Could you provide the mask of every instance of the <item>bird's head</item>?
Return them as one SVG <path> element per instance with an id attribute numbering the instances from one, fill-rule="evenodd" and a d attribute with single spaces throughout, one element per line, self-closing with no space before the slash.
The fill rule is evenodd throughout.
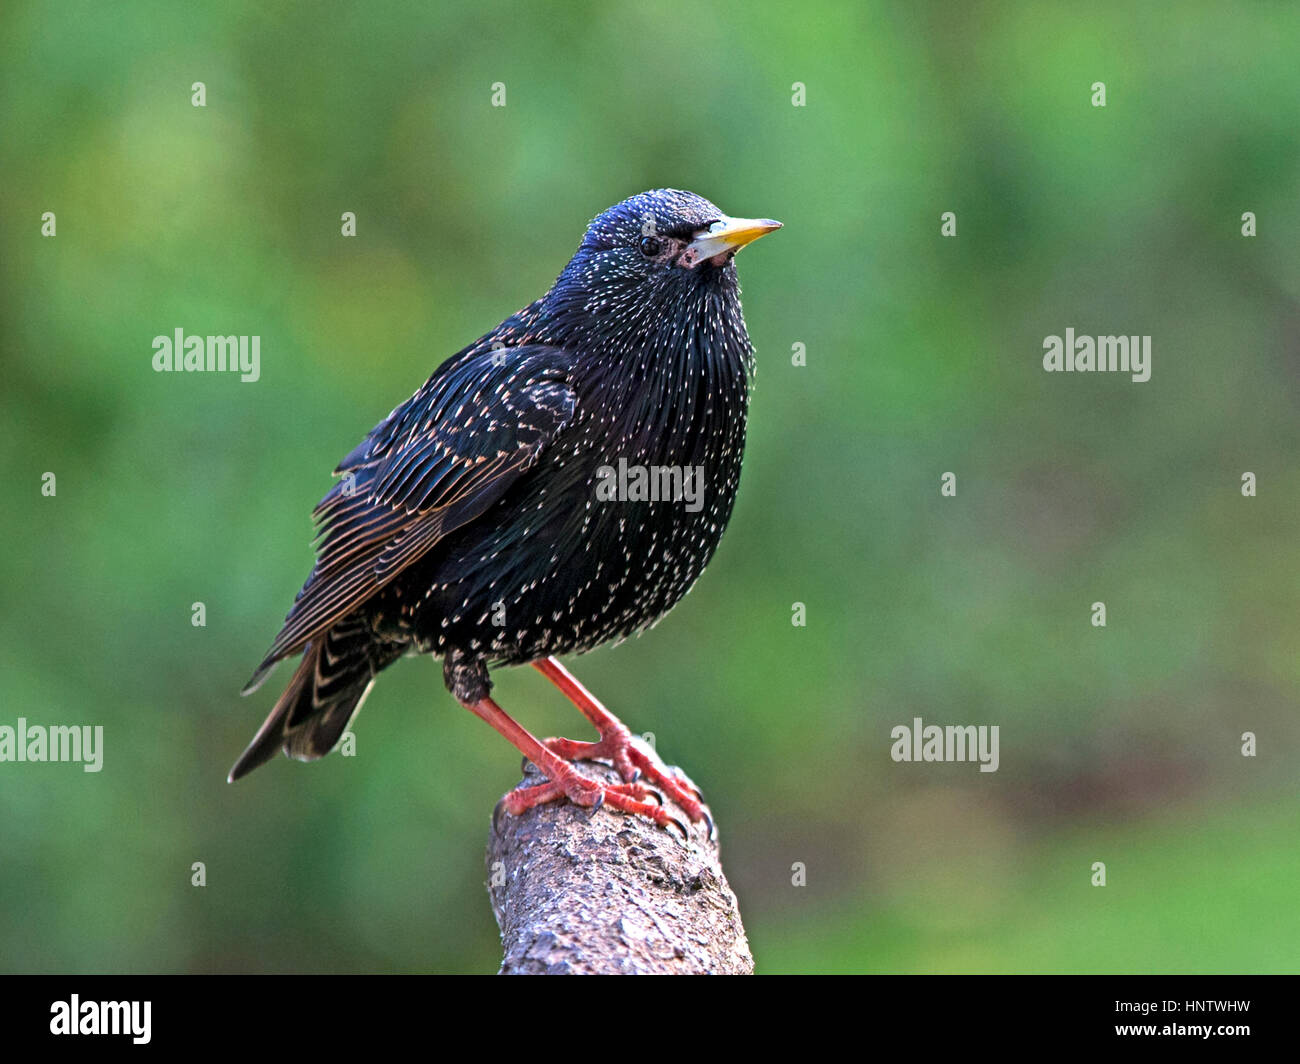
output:
<path id="1" fill-rule="evenodd" d="M 663 189 L 640 193 L 607 210 L 590 223 L 576 258 L 607 263 L 623 271 L 653 278 L 673 269 L 708 277 L 710 268 L 719 269 L 729 265 L 737 252 L 747 244 L 780 227 L 781 223 L 767 219 L 731 218 L 706 199 L 691 192 Z"/>
<path id="2" fill-rule="evenodd" d="M 662 188 L 638 194 L 604 211 L 590 223 L 578 250 L 548 296 L 549 309 L 583 333 L 602 332 L 616 324 L 636 329 L 642 336 L 655 331 L 655 322 L 667 314 L 681 323 L 698 317 L 690 312 L 694 307 L 739 298 L 733 258 L 741 248 L 782 225 L 770 219 L 731 218 L 707 199 L 690 192 Z"/>

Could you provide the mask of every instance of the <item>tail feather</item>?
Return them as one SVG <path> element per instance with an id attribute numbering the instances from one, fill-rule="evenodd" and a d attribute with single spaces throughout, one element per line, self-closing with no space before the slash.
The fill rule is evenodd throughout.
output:
<path id="1" fill-rule="evenodd" d="M 375 643 L 368 629 L 341 623 L 308 645 L 295 672 L 257 734 L 230 771 L 228 782 L 233 782 L 273 758 L 281 749 L 288 756 L 301 760 L 316 760 L 332 750 L 361 706 L 378 672 L 400 654 L 400 649 Z"/>
<path id="2" fill-rule="evenodd" d="M 262 662 L 240 691 L 241 695 L 246 696 L 253 693 L 260 688 L 277 663 L 279 659 L 269 658 Z"/>

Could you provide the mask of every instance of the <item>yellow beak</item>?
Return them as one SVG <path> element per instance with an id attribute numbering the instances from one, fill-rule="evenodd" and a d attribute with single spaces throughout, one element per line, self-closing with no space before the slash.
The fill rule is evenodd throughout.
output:
<path id="1" fill-rule="evenodd" d="M 782 227 L 782 223 L 769 219 L 734 218 L 724 217 L 705 230 L 698 232 L 677 261 L 688 269 L 707 259 L 717 260 L 715 264 L 721 264 L 724 256 L 733 254 L 746 245 L 773 231 Z"/>

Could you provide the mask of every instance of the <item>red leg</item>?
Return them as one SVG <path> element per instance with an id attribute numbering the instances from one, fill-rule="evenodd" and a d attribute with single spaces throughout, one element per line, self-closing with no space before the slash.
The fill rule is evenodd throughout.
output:
<path id="1" fill-rule="evenodd" d="M 665 792 L 695 822 L 705 818 L 698 788 L 681 774 L 671 772 L 645 744 L 633 737 L 629 729 L 611 713 L 570 673 L 553 656 L 532 664 L 556 685 L 596 728 L 601 737 L 598 742 L 590 743 L 564 739 L 546 739 L 547 749 L 567 760 L 608 757 L 625 781 L 631 782 L 642 777 Z"/>
<path id="2" fill-rule="evenodd" d="M 511 791 L 501 800 L 505 810 L 516 816 L 537 805 L 564 798 L 580 806 L 598 808 L 605 803 L 624 812 L 643 816 L 662 826 L 675 825 L 686 835 L 685 829 L 659 805 L 644 801 L 650 794 L 649 789 L 639 783 L 605 784 L 584 776 L 510 717 L 490 698 L 463 705 L 498 731 L 547 776 L 547 783 Z"/>

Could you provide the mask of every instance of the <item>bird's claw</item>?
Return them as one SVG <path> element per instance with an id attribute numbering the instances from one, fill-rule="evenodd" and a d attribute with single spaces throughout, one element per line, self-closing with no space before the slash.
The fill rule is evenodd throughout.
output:
<path id="1" fill-rule="evenodd" d="M 623 725 L 603 732 L 598 742 L 588 742 L 556 737 L 541 740 L 547 751 L 559 758 L 556 781 L 551 781 L 537 763 L 525 755 L 520 766 L 525 778 L 541 776 L 542 782 L 515 789 L 504 798 L 504 811 L 516 815 L 543 803 L 565 799 L 594 813 L 605 806 L 632 815 L 642 816 L 667 829 L 677 827 L 688 840 L 691 822 L 705 821 L 710 841 L 716 837 L 714 821 L 703 805 L 702 791 L 677 768 L 664 765 L 652 749 L 633 737 Z M 623 782 L 605 783 L 589 778 L 573 766 L 578 762 L 598 759 L 611 766 Z M 669 799 L 688 819 L 677 819 L 667 811 Z"/>
<path id="2" fill-rule="evenodd" d="M 649 795 L 661 808 L 669 797 L 693 823 L 709 818 L 709 838 L 715 834 L 712 822 L 704 808 L 702 791 L 678 769 L 665 766 L 651 747 L 635 737 L 621 723 L 602 732 L 599 741 L 591 742 L 554 737 L 541 740 L 548 750 L 570 764 L 598 759 L 610 763 L 623 781 L 626 795 L 636 794 L 635 802 Z M 585 804 L 579 799 L 573 799 L 579 804 Z M 643 788 L 639 793 L 632 789 Z"/>
<path id="3" fill-rule="evenodd" d="M 508 794 L 502 796 L 495 805 L 492 813 L 491 822 L 492 830 L 494 835 L 501 835 L 501 818 L 505 808 Z"/>
<path id="4" fill-rule="evenodd" d="M 592 816 L 607 806 L 624 814 L 643 817 L 668 830 L 675 828 L 680 832 L 684 841 L 689 839 L 689 824 L 666 811 L 666 796 L 658 789 L 638 782 L 618 783 L 602 783 L 580 774 L 574 769 L 573 775 L 562 783 L 550 781 L 517 788 L 509 792 L 498 802 L 493 814 L 493 830 L 499 833 L 501 814 L 519 815 L 539 805 L 566 798 L 575 805 L 589 810 Z M 707 813 L 702 813 L 708 820 L 712 834 L 712 822 Z M 681 800 L 674 796 L 679 805 Z"/>
<path id="5" fill-rule="evenodd" d="M 669 830 L 669 826 L 677 828 L 681 835 L 681 841 L 686 842 L 689 840 L 689 830 L 686 824 L 680 818 L 669 816 L 667 822 L 662 825 L 665 830 Z"/>

